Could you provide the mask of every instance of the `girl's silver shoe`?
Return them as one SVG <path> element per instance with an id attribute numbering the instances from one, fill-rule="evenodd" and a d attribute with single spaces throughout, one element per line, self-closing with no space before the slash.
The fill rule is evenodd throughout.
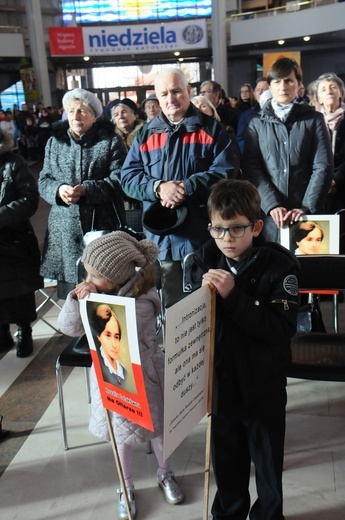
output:
<path id="1" fill-rule="evenodd" d="M 117 492 L 118 496 L 117 509 L 117 515 L 120 520 L 128 520 L 129 518 L 128 514 L 124 495 L 122 489 L 118 487 Z M 126 487 L 127 494 L 129 501 L 131 513 L 133 520 L 136 516 L 136 509 L 134 491 L 135 490 L 134 486 Z"/>
<path id="2" fill-rule="evenodd" d="M 184 494 L 176 482 L 174 473 L 170 471 L 164 474 L 159 471 L 157 472 L 158 486 L 162 489 L 164 496 L 165 500 L 170 504 L 174 504 L 173 505 L 181 503 L 184 499 Z"/>

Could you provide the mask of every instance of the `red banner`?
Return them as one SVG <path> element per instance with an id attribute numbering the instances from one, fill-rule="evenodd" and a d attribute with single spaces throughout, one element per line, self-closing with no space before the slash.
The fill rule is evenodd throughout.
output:
<path id="1" fill-rule="evenodd" d="M 50 27 L 49 30 L 50 44 L 50 48 L 51 56 L 84 55 L 84 48 L 82 28 L 80 27 Z"/>

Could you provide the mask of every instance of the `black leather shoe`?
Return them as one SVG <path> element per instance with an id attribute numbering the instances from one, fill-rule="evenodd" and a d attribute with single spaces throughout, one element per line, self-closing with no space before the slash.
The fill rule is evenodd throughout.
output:
<path id="1" fill-rule="evenodd" d="M 31 327 L 19 327 L 18 330 L 17 356 L 17 357 L 22 358 L 24 358 L 28 356 L 33 352 L 33 348 L 32 331 Z"/>
<path id="2" fill-rule="evenodd" d="M 13 346 L 14 342 L 10 332 L 10 329 L 9 324 L 3 324 L 1 325 L 0 326 L 0 348 L 9 348 Z"/>

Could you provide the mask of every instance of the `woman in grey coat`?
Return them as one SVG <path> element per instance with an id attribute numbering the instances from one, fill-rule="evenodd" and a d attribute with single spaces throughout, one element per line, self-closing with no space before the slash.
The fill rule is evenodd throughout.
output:
<path id="1" fill-rule="evenodd" d="M 39 177 L 39 193 L 51 206 L 44 246 L 41 268 L 41 274 L 46 277 L 56 279 L 58 283 L 58 297 L 64 299 L 76 282 L 76 263 L 82 254 L 83 246 L 83 235 L 92 229 L 99 230 L 115 230 L 125 223 L 125 213 L 119 180 L 120 170 L 126 154 L 124 143 L 115 133 L 113 124 L 101 117 L 103 111 L 101 103 L 95 95 L 83 89 L 75 89 L 65 94 L 62 101 L 68 119 L 53 126 L 53 135 L 47 142 L 43 167 Z"/>

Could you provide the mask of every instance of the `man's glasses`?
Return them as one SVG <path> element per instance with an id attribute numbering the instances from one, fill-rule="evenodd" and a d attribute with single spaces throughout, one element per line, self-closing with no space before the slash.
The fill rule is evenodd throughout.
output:
<path id="1" fill-rule="evenodd" d="M 203 95 L 208 93 L 212 93 L 214 91 L 210 90 L 202 90 L 201 92 L 200 90 L 200 95 Z"/>
<path id="2" fill-rule="evenodd" d="M 247 228 L 254 225 L 254 224 L 255 223 L 251 222 L 246 225 L 236 225 L 230 226 L 226 228 L 218 226 L 208 226 L 208 230 L 212 238 L 217 239 L 221 239 L 225 237 L 226 232 L 228 232 L 232 238 L 239 238 L 243 237 Z"/>

